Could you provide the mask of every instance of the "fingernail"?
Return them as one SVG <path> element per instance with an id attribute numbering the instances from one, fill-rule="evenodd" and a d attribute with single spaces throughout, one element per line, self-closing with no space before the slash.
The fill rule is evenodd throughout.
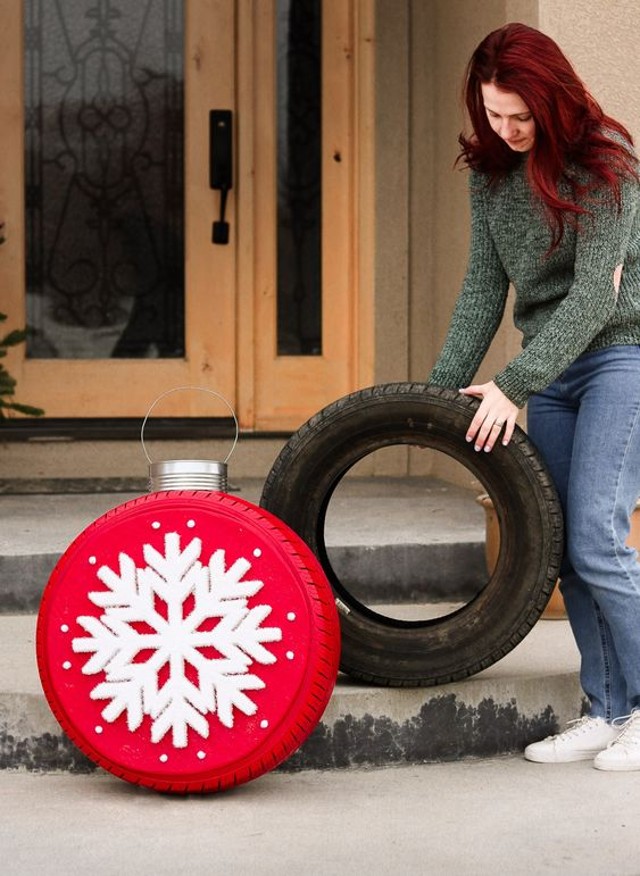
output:
<path id="1" fill-rule="evenodd" d="M 486 446 L 484 448 L 485 453 L 486 452 L 490 452 L 491 448 L 492 447 Z"/>
<path id="2" fill-rule="evenodd" d="M 480 451 L 482 448 L 478 445 L 477 444 L 474 446 L 474 450 L 476 451 Z"/>
<path id="3" fill-rule="evenodd" d="M 472 436 L 466 436 L 466 440 L 469 444 L 472 440 Z"/>

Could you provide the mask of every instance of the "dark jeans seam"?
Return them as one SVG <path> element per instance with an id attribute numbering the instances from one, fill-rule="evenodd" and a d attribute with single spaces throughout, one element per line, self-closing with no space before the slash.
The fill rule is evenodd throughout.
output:
<path id="1" fill-rule="evenodd" d="M 605 712 L 604 719 L 609 723 L 612 719 L 611 673 L 610 666 L 609 645 L 606 627 L 600 607 L 594 599 L 595 613 L 599 632 L 604 674 L 604 682 L 603 686 L 604 698 L 604 708 Z"/>

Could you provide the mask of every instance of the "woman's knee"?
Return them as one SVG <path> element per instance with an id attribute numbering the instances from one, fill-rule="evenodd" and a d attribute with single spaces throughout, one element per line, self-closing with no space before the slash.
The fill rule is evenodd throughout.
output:
<path id="1" fill-rule="evenodd" d="M 587 515 L 580 520 L 575 520 L 568 526 L 566 547 L 567 563 L 581 579 L 588 580 L 593 575 L 613 571 L 619 564 L 620 548 L 624 549 L 624 538 L 621 542 L 613 524 L 610 520 L 595 519 Z"/>
<path id="2" fill-rule="evenodd" d="M 568 565 L 579 578 L 587 582 L 596 581 L 603 576 L 618 575 L 631 565 L 635 571 L 636 552 L 625 543 L 628 529 L 624 532 L 617 531 L 614 525 L 601 522 L 587 529 L 569 534 L 567 538 L 566 551 L 566 561 Z"/>

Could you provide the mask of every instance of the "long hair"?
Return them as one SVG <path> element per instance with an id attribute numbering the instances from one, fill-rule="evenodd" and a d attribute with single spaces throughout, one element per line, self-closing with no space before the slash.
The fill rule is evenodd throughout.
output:
<path id="1" fill-rule="evenodd" d="M 535 122 L 535 136 L 527 171 L 530 186 L 544 204 L 552 231 L 552 250 L 561 242 L 566 220 L 577 226 L 580 215 L 588 212 L 589 195 L 604 186 L 620 206 L 620 180 L 625 177 L 638 178 L 631 134 L 623 125 L 605 114 L 577 75 L 571 64 L 554 41 L 540 31 L 519 23 L 510 23 L 489 34 L 479 45 L 470 59 L 465 75 L 464 98 L 473 130 L 471 137 L 460 134 L 461 152 L 458 159 L 489 176 L 494 184 L 522 159 L 491 128 L 484 107 L 481 84 L 492 83 L 502 90 L 518 94 L 528 107 Z M 561 181 L 568 183 L 571 189 L 570 199 L 562 195 L 559 188 Z"/>

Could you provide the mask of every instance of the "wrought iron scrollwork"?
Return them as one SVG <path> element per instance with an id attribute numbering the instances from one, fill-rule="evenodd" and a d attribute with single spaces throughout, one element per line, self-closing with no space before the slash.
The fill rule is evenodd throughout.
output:
<path id="1" fill-rule="evenodd" d="M 28 0 L 25 5 L 27 280 L 30 323 L 37 329 L 28 349 L 32 357 L 87 358 L 106 355 L 130 357 L 175 357 L 184 355 L 183 80 L 183 0 L 149 0 L 133 3 L 116 0 L 49 2 L 45 0 Z"/>

